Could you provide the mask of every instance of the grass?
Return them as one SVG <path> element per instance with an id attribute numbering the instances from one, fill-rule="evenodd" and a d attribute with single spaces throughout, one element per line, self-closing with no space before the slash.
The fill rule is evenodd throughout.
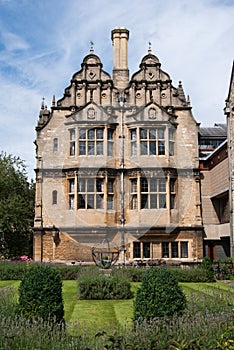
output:
<path id="1" fill-rule="evenodd" d="M 65 314 L 65 319 L 69 324 L 78 322 L 86 328 L 91 328 L 100 329 L 109 328 L 110 324 L 115 325 L 125 325 L 131 323 L 133 315 L 133 299 L 127 300 L 78 300 L 77 295 L 77 281 L 72 280 L 70 281 L 63 281 L 63 295 Z M 188 298 L 192 294 L 208 295 L 214 299 L 219 295 L 225 300 L 225 296 L 230 297 L 230 293 L 233 294 L 233 300 L 228 301 L 234 304 L 234 288 L 231 287 L 223 283 L 218 282 L 216 283 L 180 283 L 180 284 Z M 0 281 L 0 288 L 8 287 L 10 286 L 15 288 L 19 288 L 20 281 Z M 132 283 L 132 290 L 135 294 L 141 283 Z"/>
<path id="2" fill-rule="evenodd" d="M 232 347 L 226 347 L 226 343 L 232 345 L 234 340 L 233 327 L 234 288 L 222 283 L 180 283 L 186 294 L 188 301 L 188 308 L 182 317 L 169 319 L 156 320 L 151 324 L 143 324 L 132 329 L 133 300 L 77 300 L 77 281 L 63 281 L 63 294 L 67 332 L 61 334 L 61 329 L 48 329 L 47 325 L 30 323 L 25 324 L 25 320 L 15 318 L 14 308 L 10 311 L 11 304 L 9 299 L 12 294 L 14 301 L 20 281 L 0 281 L 0 297 L 2 293 L 1 315 L 2 319 L 0 342 L 0 349 L 9 349 L 16 350 L 23 349 L 28 350 L 32 349 L 45 350 L 49 348 L 53 350 L 73 350 L 78 349 L 82 350 L 93 349 L 97 350 L 110 349 L 127 349 L 166 350 L 170 348 L 175 349 L 202 349 L 206 350 L 223 349 L 232 349 Z M 132 283 L 132 290 L 135 294 L 141 283 Z M 15 293 L 8 292 L 7 287 L 14 288 Z M 219 348 L 215 346 L 223 339 Z M 229 331 L 227 338 L 225 333 Z"/>

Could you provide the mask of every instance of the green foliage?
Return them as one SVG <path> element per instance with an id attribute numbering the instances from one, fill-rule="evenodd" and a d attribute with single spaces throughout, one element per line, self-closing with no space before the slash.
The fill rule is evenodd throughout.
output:
<path id="1" fill-rule="evenodd" d="M 134 304 L 134 320 L 145 319 L 149 320 L 157 317 L 172 316 L 175 314 L 181 314 L 184 310 L 186 306 L 186 299 L 184 294 L 175 277 L 168 269 L 164 268 L 154 268 L 146 271 L 143 277 L 142 286 L 137 290 L 136 298 Z"/>
<path id="2" fill-rule="evenodd" d="M 209 270 L 199 267 L 195 267 L 197 268 L 186 269 L 176 268 L 170 268 L 170 270 L 174 275 L 179 282 L 214 282 L 215 280 L 214 276 L 214 272 L 212 273 L 211 274 Z"/>
<path id="3" fill-rule="evenodd" d="M 205 257 L 202 261 L 201 268 L 205 270 L 207 274 L 207 275 L 209 278 L 210 282 L 213 281 L 215 281 L 215 275 L 212 261 L 211 260 L 209 257 Z"/>
<path id="4" fill-rule="evenodd" d="M 3 151 L 0 155 L 0 256 L 7 258 L 16 257 L 22 255 L 27 255 L 32 256 L 32 230 L 34 214 L 34 184 L 28 182 L 26 174 L 26 169 L 23 161 L 19 157 L 15 157 L 11 155 L 6 155 Z"/>
<path id="5" fill-rule="evenodd" d="M 140 282 L 142 281 L 142 277 L 144 273 L 144 269 L 140 268 L 130 267 L 126 267 L 121 269 L 114 267 L 113 266 L 111 274 L 120 273 L 120 270 L 123 275 L 124 275 L 132 282 Z"/>
<path id="6" fill-rule="evenodd" d="M 128 278 L 124 276 L 119 274 L 110 276 L 107 276 L 101 273 L 96 269 L 88 270 L 88 273 L 81 273 L 78 279 L 78 296 L 80 299 L 93 300 L 116 299 L 127 299 L 132 298 L 133 295 L 131 291 L 131 286 L 130 282 Z"/>
<path id="7" fill-rule="evenodd" d="M 0 261 L 0 280 L 21 280 L 23 277 L 27 269 L 28 265 L 28 263 L 22 262 L 14 262 Z"/>
<path id="8" fill-rule="evenodd" d="M 46 321 L 50 321 L 60 323 L 64 321 L 64 312 L 62 294 L 62 283 L 59 272 L 56 268 L 44 265 L 33 264 L 33 265 L 29 267 L 22 280 L 19 289 L 19 310 L 22 315 L 30 319 L 37 319 L 41 318 Z"/>

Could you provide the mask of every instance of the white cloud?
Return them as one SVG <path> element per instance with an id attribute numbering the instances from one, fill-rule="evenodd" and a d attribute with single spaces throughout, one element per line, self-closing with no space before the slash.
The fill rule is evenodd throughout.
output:
<path id="1" fill-rule="evenodd" d="M 62 97 L 64 88 L 69 85 L 72 74 L 79 70 L 84 56 L 89 53 L 90 40 L 94 41 L 95 52 L 101 59 L 105 70 L 111 73 L 112 67 L 112 59 L 111 30 L 116 26 L 125 26 L 130 30 L 129 51 L 129 65 L 131 74 L 138 70 L 141 59 L 147 53 L 148 41 L 152 42 L 153 53 L 159 57 L 163 70 L 169 73 L 175 87 L 181 79 L 186 93 L 190 95 L 195 118 L 204 125 L 211 125 L 216 122 L 224 122 L 223 107 L 229 85 L 232 61 L 234 54 L 234 5 L 232 1 L 198 0 L 144 0 L 134 0 L 134 2 L 123 0 L 116 2 L 105 0 L 62 0 L 40 1 L 40 7 L 28 0 L 20 2 L 4 1 L 4 14 L 0 15 L 0 26 L 2 30 L 0 48 L 0 70 L 2 78 L 0 82 L 1 95 L 0 104 L 0 128 L 4 130 L 0 136 L 0 145 L 3 150 L 17 150 L 28 163 L 33 164 L 34 148 L 32 144 L 37 117 L 42 96 L 46 96 L 46 102 L 49 107 L 53 93 L 57 99 Z M 0 8 L 3 4 L 0 0 Z M 7 20 L 10 15 L 11 21 Z"/>

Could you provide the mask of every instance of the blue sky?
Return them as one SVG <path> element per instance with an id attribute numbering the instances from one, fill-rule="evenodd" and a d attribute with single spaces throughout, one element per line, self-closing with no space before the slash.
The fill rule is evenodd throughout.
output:
<path id="1" fill-rule="evenodd" d="M 163 70 L 170 74 L 175 87 L 181 79 L 186 95 L 189 94 L 195 118 L 203 127 L 225 122 L 223 107 L 227 96 L 234 53 L 234 0 L 133 0 L 121 0 L 117 1 L 105 0 L 0 0 L 0 150 L 19 156 L 25 161 L 28 168 L 29 178 L 34 176 L 33 170 L 35 165 L 34 150 L 35 130 L 42 98 L 45 97 L 45 103 L 50 107 L 53 94 L 59 99 L 63 96 L 64 88 L 68 86 L 73 73 L 79 70 L 84 56 L 89 53 L 90 41 L 94 42 L 95 53 L 100 57 L 105 71 L 112 72 L 112 49 L 110 33 L 115 26 L 125 26 L 130 30 L 129 51 L 129 61 L 130 75 L 138 70 L 141 59 L 147 52 L 148 42 L 152 42 L 152 51 L 159 58 Z"/>

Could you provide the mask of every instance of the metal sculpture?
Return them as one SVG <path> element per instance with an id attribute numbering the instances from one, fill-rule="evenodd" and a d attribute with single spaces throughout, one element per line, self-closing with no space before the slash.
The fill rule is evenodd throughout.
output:
<path id="1" fill-rule="evenodd" d="M 105 239 L 100 243 L 95 245 L 92 249 L 92 256 L 93 260 L 97 266 L 104 269 L 108 269 L 116 263 L 118 259 L 119 255 L 119 248 L 116 246 L 112 244 L 106 239 Z"/>

